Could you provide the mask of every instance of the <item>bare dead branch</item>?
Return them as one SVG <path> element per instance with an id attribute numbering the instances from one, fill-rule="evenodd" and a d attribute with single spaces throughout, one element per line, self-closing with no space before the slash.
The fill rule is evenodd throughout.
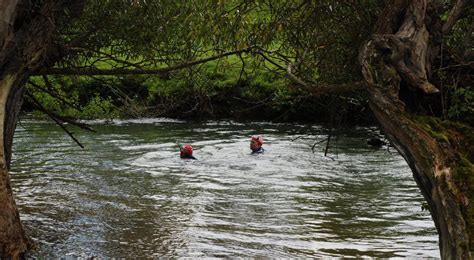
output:
<path id="1" fill-rule="evenodd" d="M 331 132 L 332 128 L 330 128 L 328 135 L 327 141 L 326 144 L 324 156 L 327 157 L 327 153 L 328 153 L 331 140 Z"/>
<path id="2" fill-rule="evenodd" d="M 310 88 L 309 84 L 304 81 L 293 74 L 293 69 L 294 65 L 291 63 L 289 63 L 286 70 L 288 78 L 293 82 L 298 84 L 299 85 L 303 86 L 304 88 L 308 89 Z"/>
<path id="3" fill-rule="evenodd" d="M 61 97 L 60 97 L 58 93 L 55 93 L 51 91 L 48 89 L 42 87 L 35 83 L 31 81 L 28 81 L 28 83 L 32 86 L 37 89 L 45 92 L 49 94 L 50 96 L 59 100 L 63 103 L 67 105 L 72 108 L 79 110 L 79 108 L 73 104 Z"/>
<path id="4" fill-rule="evenodd" d="M 41 104 L 34 96 L 29 93 L 26 93 L 26 94 L 33 102 L 37 108 L 38 109 L 43 112 L 47 115 L 57 124 L 71 137 L 76 144 L 82 148 L 84 148 L 84 147 L 73 135 L 64 125 L 62 121 L 64 120 L 58 118 L 55 114 L 48 110 L 43 106 Z M 90 127 L 88 130 L 93 131 Z"/>
<path id="5" fill-rule="evenodd" d="M 314 155 L 315 152 L 315 149 L 316 145 L 326 141 L 329 139 L 327 138 L 324 139 L 319 141 L 318 141 L 313 144 L 311 149 Z"/>
<path id="6" fill-rule="evenodd" d="M 245 61 L 242 56 L 243 55 L 238 54 L 238 56 L 241 61 L 242 65 L 241 70 L 239 76 L 238 82 L 240 82 L 242 79 L 242 77 L 245 72 L 245 65 L 246 65 Z"/>
<path id="7" fill-rule="evenodd" d="M 97 132 L 93 129 L 92 129 L 90 125 L 83 123 L 81 123 L 73 119 L 61 116 L 51 111 L 50 111 L 43 106 L 41 104 L 34 96 L 29 93 L 27 93 L 27 96 L 34 101 L 35 104 L 39 105 L 39 107 L 43 109 L 56 118 L 62 122 L 68 123 L 75 126 L 79 127 L 79 128 L 93 132 Z"/>

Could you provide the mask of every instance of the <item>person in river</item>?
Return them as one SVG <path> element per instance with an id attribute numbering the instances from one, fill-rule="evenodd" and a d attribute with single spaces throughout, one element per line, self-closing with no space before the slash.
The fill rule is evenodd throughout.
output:
<path id="1" fill-rule="evenodd" d="M 180 158 L 183 159 L 188 159 L 197 160 L 193 155 L 193 147 L 189 144 L 184 144 L 180 149 Z"/>
<path id="2" fill-rule="evenodd" d="M 252 149 L 252 154 L 261 153 L 265 152 L 264 151 L 263 146 L 262 148 L 263 143 L 263 139 L 262 136 L 258 135 L 255 135 L 251 137 L 250 146 L 251 151 Z"/>

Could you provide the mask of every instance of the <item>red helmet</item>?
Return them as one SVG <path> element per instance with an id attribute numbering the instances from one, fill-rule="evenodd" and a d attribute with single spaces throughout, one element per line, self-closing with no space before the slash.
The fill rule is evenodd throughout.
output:
<path id="1" fill-rule="evenodd" d="M 259 135 L 255 135 L 251 137 L 251 141 L 255 141 L 259 146 L 262 146 L 263 144 L 263 140 L 262 136 Z"/>
<path id="2" fill-rule="evenodd" d="M 180 156 L 191 156 L 193 153 L 193 147 L 189 144 L 185 144 L 180 150 Z"/>

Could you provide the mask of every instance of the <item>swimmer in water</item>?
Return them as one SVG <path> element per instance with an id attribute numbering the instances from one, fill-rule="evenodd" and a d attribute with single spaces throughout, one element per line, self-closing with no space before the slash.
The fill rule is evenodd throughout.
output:
<path id="1" fill-rule="evenodd" d="M 180 149 L 180 158 L 183 159 L 188 159 L 197 160 L 193 155 L 193 147 L 189 144 L 184 144 Z"/>
<path id="2" fill-rule="evenodd" d="M 263 139 L 262 136 L 258 135 L 255 135 L 251 137 L 250 146 L 251 151 L 252 149 L 252 154 L 263 153 L 264 151 L 263 146 L 262 148 L 263 143 Z"/>

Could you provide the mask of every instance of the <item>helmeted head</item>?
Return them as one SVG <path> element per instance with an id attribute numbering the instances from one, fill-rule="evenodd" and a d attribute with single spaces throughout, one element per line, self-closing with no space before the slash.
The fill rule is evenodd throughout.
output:
<path id="1" fill-rule="evenodd" d="M 192 156 L 193 152 L 193 148 L 190 144 L 187 144 L 183 145 L 180 149 L 180 157 L 191 156 Z"/>
<path id="2" fill-rule="evenodd" d="M 258 135 L 255 135 L 251 137 L 250 148 L 253 151 L 255 151 L 259 149 L 263 144 L 263 140 L 262 136 Z"/>

